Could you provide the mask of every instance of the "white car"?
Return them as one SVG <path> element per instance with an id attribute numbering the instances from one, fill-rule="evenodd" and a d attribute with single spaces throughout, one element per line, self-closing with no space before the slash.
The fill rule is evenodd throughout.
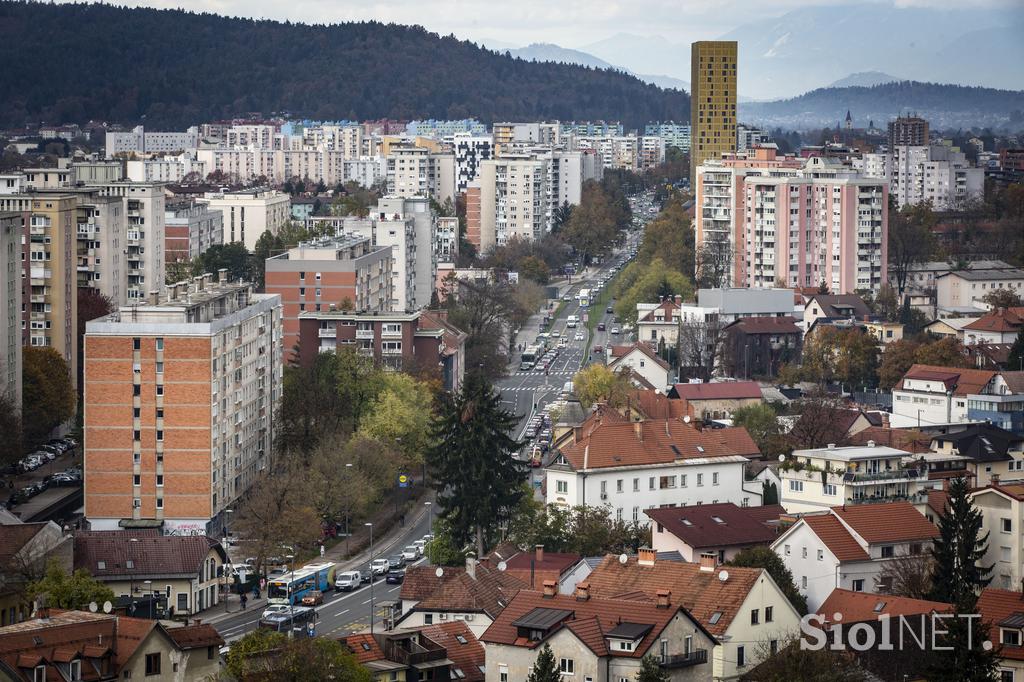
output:
<path id="1" fill-rule="evenodd" d="M 376 559 L 371 562 L 370 568 L 373 575 L 385 575 L 390 568 L 390 562 L 386 559 Z"/>
<path id="2" fill-rule="evenodd" d="M 575 340 L 578 341 L 583 341 L 584 339 L 584 334 L 580 332 L 578 332 L 575 336 Z"/>
<path id="3" fill-rule="evenodd" d="M 414 545 L 409 545 L 404 548 L 401 553 L 402 557 L 408 562 L 416 561 L 419 557 L 419 552 L 418 548 Z"/>
<path id="4" fill-rule="evenodd" d="M 553 338 L 559 338 L 561 337 L 561 333 L 559 331 L 555 330 L 550 333 L 550 337 Z"/>
<path id="5" fill-rule="evenodd" d="M 278 613 L 284 613 L 289 611 L 292 607 L 288 604 L 269 604 L 262 613 L 262 618 L 266 618 L 271 615 Z"/>
<path id="6" fill-rule="evenodd" d="M 423 555 L 424 549 L 426 542 L 427 541 L 422 539 L 413 542 L 411 545 L 417 547 L 418 551 L 421 556 Z"/>

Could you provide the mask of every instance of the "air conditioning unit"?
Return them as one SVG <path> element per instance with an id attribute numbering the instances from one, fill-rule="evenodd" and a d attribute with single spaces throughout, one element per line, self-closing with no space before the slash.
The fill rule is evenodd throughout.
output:
<path id="1" fill-rule="evenodd" d="M 472 614 L 466 614 L 465 616 L 465 620 L 468 621 L 472 621 L 474 617 L 474 615 Z"/>
<path id="2" fill-rule="evenodd" d="M 438 614 L 438 619 L 442 621 L 444 621 L 448 619 L 448 614 L 446 613 L 442 613 Z"/>
<path id="3" fill-rule="evenodd" d="M 606 500 L 608 496 L 607 493 L 600 493 L 600 499 L 602 500 Z"/>

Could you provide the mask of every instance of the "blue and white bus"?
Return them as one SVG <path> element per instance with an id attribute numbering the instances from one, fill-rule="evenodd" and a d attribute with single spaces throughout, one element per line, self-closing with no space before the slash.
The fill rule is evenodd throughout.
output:
<path id="1" fill-rule="evenodd" d="M 268 604 L 299 604 L 304 596 L 314 590 L 327 591 L 334 585 L 335 564 L 330 561 L 310 564 L 270 580 L 268 584 Z"/>
<path id="2" fill-rule="evenodd" d="M 259 620 L 257 628 L 283 633 L 289 636 L 298 638 L 315 636 L 318 615 L 315 608 L 298 606 L 289 610 L 266 615 Z"/>

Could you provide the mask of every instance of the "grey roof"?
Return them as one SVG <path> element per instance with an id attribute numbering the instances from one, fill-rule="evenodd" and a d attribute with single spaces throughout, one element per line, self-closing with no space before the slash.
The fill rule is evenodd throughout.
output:
<path id="1" fill-rule="evenodd" d="M 769 313 L 792 313 L 794 306 L 794 295 L 792 289 L 758 288 L 713 288 L 697 290 L 697 299 L 699 306 L 707 308 L 718 308 L 722 314 L 729 315 L 740 313 L 748 314 Z"/>
<path id="2" fill-rule="evenodd" d="M 963 270 L 959 270 L 938 275 L 937 278 L 954 275 L 966 280 L 975 281 L 998 279 L 1024 279 L 1024 269 L 1009 267 L 1005 268 L 994 268 Z"/>
<path id="3" fill-rule="evenodd" d="M 548 608 L 535 608 L 512 623 L 513 626 L 541 630 L 546 630 L 572 616 L 573 612 L 569 610 Z"/>
<path id="4" fill-rule="evenodd" d="M 612 638 L 632 640 L 638 640 L 642 638 L 653 628 L 653 624 L 646 624 L 626 622 L 622 622 L 606 633 L 607 637 Z"/>
<path id="5" fill-rule="evenodd" d="M 1024 628 L 1024 612 L 1019 611 L 1015 611 L 1003 621 L 999 623 L 999 627 L 1012 628 Z"/>

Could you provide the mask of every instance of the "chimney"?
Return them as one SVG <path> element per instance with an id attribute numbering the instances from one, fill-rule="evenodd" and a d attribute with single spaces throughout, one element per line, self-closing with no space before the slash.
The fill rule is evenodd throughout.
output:
<path id="1" fill-rule="evenodd" d="M 873 440 L 868 440 L 867 443 L 867 447 L 872 448 L 874 448 L 876 446 L 876 442 Z"/>
<path id="2" fill-rule="evenodd" d="M 577 601 L 587 601 L 589 598 L 589 582 L 585 581 L 580 581 L 576 587 L 575 594 Z"/>
<path id="3" fill-rule="evenodd" d="M 682 296 L 678 294 L 676 294 L 674 298 L 675 303 L 679 306 L 682 302 Z"/>
<path id="4" fill-rule="evenodd" d="M 157 305 L 159 302 L 159 290 L 151 290 L 148 295 L 149 303 L 152 305 Z"/>
<path id="5" fill-rule="evenodd" d="M 832 450 L 836 448 L 836 444 L 834 443 L 828 443 L 826 448 Z"/>
<path id="6" fill-rule="evenodd" d="M 643 441 L 643 421 L 634 422 L 634 430 L 637 438 L 641 441 Z"/>
<path id="7" fill-rule="evenodd" d="M 224 268 L 220 268 L 218 271 L 218 283 L 225 284 L 228 282 L 228 269 Z"/>
<path id="8" fill-rule="evenodd" d="M 172 301 L 176 300 L 177 296 L 177 284 L 172 284 L 166 286 L 167 294 L 167 300 Z"/>
<path id="9" fill-rule="evenodd" d="M 544 560 L 544 545 L 540 544 L 535 546 L 535 559 L 538 564 L 542 563 Z"/>
<path id="10" fill-rule="evenodd" d="M 714 553 L 705 552 L 700 554 L 700 572 L 713 572 L 717 563 L 717 555 Z"/>
<path id="11" fill-rule="evenodd" d="M 638 566 L 645 566 L 649 567 L 654 566 L 656 559 L 656 551 L 651 548 L 641 547 L 638 551 Z"/>
<path id="12" fill-rule="evenodd" d="M 203 276 L 196 276 L 192 279 L 194 286 L 196 292 L 203 292 L 204 288 L 205 281 Z"/>
<path id="13" fill-rule="evenodd" d="M 666 589 L 662 589 L 656 591 L 656 607 L 662 609 L 668 608 L 670 604 L 671 591 Z"/>
<path id="14" fill-rule="evenodd" d="M 204 273 L 202 277 L 203 277 L 203 281 L 204 289 L 211 289 L 213 282 L 213 277 L 212 273 Z"/>
<path id="15" fill-rule="evenodd" d="M 553 580 L 545 580 L 543 583 L 543 597 L 547 599 L 554 598 L 557 594 L 558 591 L 557 582 Z"/>
<path id="16" fill-rule="evenodd" d="M 465 565 L 466 569 L 466 573 L 471 579 L 476 580 L 476 559 L 472 556 L 467 556 Z"/>

